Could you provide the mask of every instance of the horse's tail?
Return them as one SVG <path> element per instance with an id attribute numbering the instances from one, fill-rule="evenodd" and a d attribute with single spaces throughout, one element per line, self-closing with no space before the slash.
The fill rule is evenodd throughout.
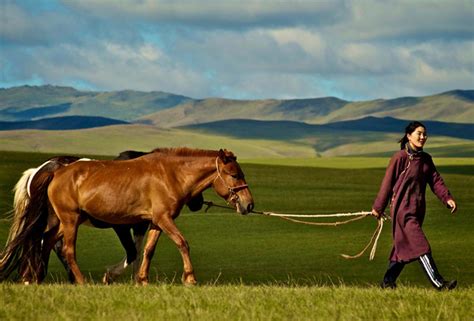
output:
<path id="1" fill-rule="evenodd" d="M 14 199 L 13 220 L 8 237 L 6 246 L 0 256 L 0 281 L 5 280 L 18 266 L 21 270 L 38 271 L 42 266 L 41 253 L 42 239 L 43 233 L 47 225 L 48 213 L 48 205 L 47 188 L 55 173 L 47 171 L 40 171 L 42 165 L 38 168 L 30 169 L 24 172 L 14 189 Z M 32 275 L 32 280 L 37 280 L 37 275 Z"/>
<path id="2" fill-rule="evenodd" d="M 17 233 L 22 229 L 23 220 L 26 207 L 30 199 L 27 188 L 30 177 L 36 172 L 37 168 L 30 168 L 23 172 L 22 176 L 18 181 L 13 189 L 13 193 L 14 193 L 12 225 L 7 239 L 7 244 L 16 237 Z"/>

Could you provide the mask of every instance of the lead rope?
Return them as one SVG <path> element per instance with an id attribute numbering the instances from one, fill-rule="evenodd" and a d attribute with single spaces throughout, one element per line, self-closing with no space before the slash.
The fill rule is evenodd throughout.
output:
<path id="1" fill-rule="evenodd" d="M 363 211 L 359 212 L 349 213 L 323 214 L 310 215 L 294 214 L 288 214 L 256 211 L 252 210 L 251 213 L 259 214 L 261 215 L 278 217 L 285 220 L 306 225 L 321 226 L 337 226 L 342 225 L 362 219 L 368 216 L 371 216 L 372 212 Z M 381 218 L 377 219 L 378 223 L 376 228 L 369 242 L 362 251 L 354 255 L 341 254 L 342 257 L 346 259 L 353 259 L 361 257 L 372 244 L 372 248 L 369 256 L 369 260 L 373 260 L 375 256 L 378 241 L 382 231 L 384 221 L 387 219 L 383 214 Z M 295 219 L 296 218 L 320 218 L 343 217 L 350 217 L 355 215 L 356 217 L 347 219 L 342 221 L 332 222 L 311 222 Z M 203 201 L 206 206 L 205 213 L 212 207 L 216 207 L 233 210 L 235 209 L 230 207 L 219 205 L 209 201 Z"/>

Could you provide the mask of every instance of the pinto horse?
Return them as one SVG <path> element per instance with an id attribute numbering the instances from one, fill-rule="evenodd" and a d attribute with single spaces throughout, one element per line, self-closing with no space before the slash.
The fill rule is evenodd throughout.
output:
<path id="1" fill-rule="evenodd" d="M 3 254 L 0 263 L 1 274 L 0 279 L 6 278 L 13 270 L 15 266 L 8 262 L 8 258 L 12 259 L 17 248 L 10 246 L 15 243 L 14 237 L 18 235 L 25 223 L 24 210 L 27 204 L 30 200 L 30 193 L 29 189 L 30 185 L 34 183 L 36 175 L 46 172 L 53 172 L 74 162 L 87 159 L 71 156 L 56 156 L 48 160 L 39 167 L 26 170 L 15 186 L 14 190 L 13 221 L 7 241 L 7 249 Z M 116 225 L 89 218 L 88 225 L 98 228 L 113 228 L 126 252 L 126 256 L 118 263 L 107 269 L 103 277 L 103 283 L 107 284 L 111 283 L 124 272 L 126 267 L 133 264 L 134 275 L 138 269 L 139 257 L 138 252 L 140 251 L 143 239 L 148 228 L 149 222 L 127 225 Z M 33 267 L 32 262 L 24 262 L 20 265 L 18 273 L 22 281 L 27 284 L 32 282 L 41 283 L 45 276 L 48 264 L 51 247 L 42 246 L 42 261 L 40 266 Z M 170 149 L 162 150 L 158 148 L 150 152 L 145 152 L 129 150 L 120 153 L 114 160 L 124 160 L 136 158 L 153 152 L 166 154 L 170 152 Z M 74 282 L 74 277 L 62 253 L 63 240 L 61 237 L 52 248 L 67 271 L 70 282 Z M 202 208 L 204 201 L 202 194 L 198 194 L 185 205 L 193 212 L 198 211 Z M 54 213 L 50 213 L 45 233 L 50 233 L 49 231 L 60 223 Z M 8 272 L 3 270 L 9 263 Z M 130 232 L 133 231 L 133 239 Z"/>
<path id="2" fill-rule="evenodd" d="M 60 237 L 64 238 L 63 253 L 77 283 L 84 284 L 84 278 L 77 264 L 75 248 L 78 228 L 81 223 L 91 218 L 111 224 L 137 224 L 150 221 L 150 228 L 143 252 L 143 260 L 136 278 L 137 282 L 147 284 L 150 264 L 159 235 L 164 231 L 177 246 L 183 259 L 183 283 L 195 285 L 196 281 L 190 258 L 188 244 L 174 223 L 182 208 L 188 201 L 212 186 L 216 193 L 233 205 L 239 213 L 246 214 L 253 209 L 253 199 L 241 169 L 233 153 L 226 151 L 207 151 L 182 148 L 176 150 L 167 157 L 160 157 L 159 153 L 152 153 L 135 159 L 124 161 L 99 161 L 75 162 L 52 173 L 45 173 L 37 178 L 35 185 L 31 187 L 31 199 L 36 206 L 27 206 L 25 215 L 35 215 L 39 217 L 32 221 L 19 238 L 30 242 L 32 247 L 39 247 L 52 244 Z M 43 231 L 48 219 L 48 215 L 43 215 L 45 207 L 49 207 L 58 217 L 60 224 L 55 233 L 49 234 L 53 237 L 44 240 L 36 235 L 38 230 Z M 30 251 L 32 256 L 29 261 L 34 263 L 41 259 L 37 257 L 39 251 Z"/>

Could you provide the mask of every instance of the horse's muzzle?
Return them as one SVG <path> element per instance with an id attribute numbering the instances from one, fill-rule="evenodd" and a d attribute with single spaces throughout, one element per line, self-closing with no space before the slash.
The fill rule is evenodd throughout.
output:
<path id="1" fill-rule="evenodd" d="M 245 203 L 247 202 L 238 201 L 235 203 L 237 212 L 243 215 L 249 214 L 252 210 L 253 210 L 254 206 L 253 202 Z"/>

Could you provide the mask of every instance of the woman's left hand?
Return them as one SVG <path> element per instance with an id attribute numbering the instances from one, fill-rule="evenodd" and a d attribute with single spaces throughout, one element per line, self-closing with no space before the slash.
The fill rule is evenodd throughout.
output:
<path id="1" fill-rule="evenodd" d="M 454 214 L 456 212 L 457 208 L 456 202 L 453 200 L 451 199 L 447 201 L 447 204 L 450 209 L 451 209 L 451 213 Z"/>

